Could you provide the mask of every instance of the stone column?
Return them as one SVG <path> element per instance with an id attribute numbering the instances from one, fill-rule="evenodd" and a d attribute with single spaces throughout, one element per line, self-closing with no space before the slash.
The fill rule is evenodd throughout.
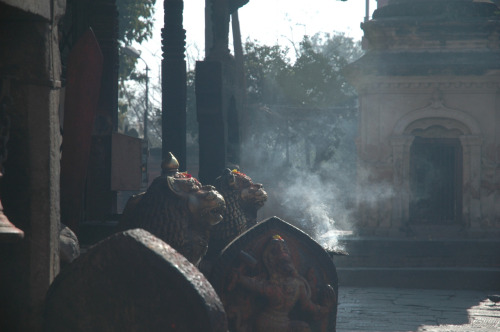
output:
<path id="1" fill-rule="evenodd" d="M 163 53 L 162 68 L 162 158 L 166 157 L 168 152 L 172 152 L 178 160 L 180 165 L 180 170 L 186 170 L 186 72 L 185 49 L 185 40 L 186 32 L 183 28 L 183 0 L 164 0 L 164 27 L 162 30 L 162 49 Z"/>
<path id="2" fill-rule="evenodd" d="M 111 190 L 111 141 L 112 133 L 117 129 L 118 101 L 118 67 L 119 63 L 118 56 L 118 12 L 115 4 L 116 0 L 99 0 L 92 3 L 92 13 L 89 24 L 93 29 L 100 46 L 103 56 L 103 67 L 100 94 L 91 145 L 91 151 L 87 178 L 86 209 L 86 220 L 92 220 L 101 219 L 108 215 L 116 213 L 116 202 L 117 196 L 116 192 Z"/>
<path id="3" fill-rule="evenodd" d="M 469 228 L 469 227 L 476 228 L 480 226 L 481 218 L 480 193 L 481 171 L 481 151 L 482 139 L 480 136 L 472 135 L 466 135 L 460 137 L 463 150 L 463 199 L 462 216 L 464 225 Z"/>
<path id="4" fill-rule="evenodd" d="M 206 59 L 209 60 L 225 61 L 230 55 L 228 47 L 229 43 L 229 23 L 230 21 L 229 0 L 206 0 L 205 5 L 206 6 L 205 11 L 205 51 Z"/>
<path id="5" fill-rule="evenodd" d="M 200 142 L 199 161 L 199 178 L 202 183 L 213 184 L 216 177 L 220 175 L 226 164 L 228 153 L 227 149 L 228 129 L 227 123 L 228 101 L 235 83 L 231 65 L 228 47 L 229 17 L 228 0 L 205 0 L 205 60 L 196 62 L 196 84 L 197 118 L 199 125 L 199 138 Z"/>
<path id="6" fill-rule="evenodd" d="M 2 15 L 0 27 L 0 42 L 2 49 L 0 56 L 0 74 L 2 78 L 1 94 L 11 100 L 11 107 L 7 110 L 10 121 L 10 137 L 7 145 L 8 155 L 4 164 L 5 175 L 1 182 L 2 201 L 5 213 L 14 224 L 25 232 L 25 239 L 13 244 L 0 243 L 0 331 L 41 331 L 43 302 L 48 288 L 59 270 L 58 243 L 59 212 L 60 138 L 58 113 L 61 82 L 61 67 L 59 53 L 57 23 L 65 8 L 57 0 L 37 3 L 41 7 L 46 6 L 51 14 L 50 18 L 42 18 L 0 3 L 0 11 Z"/>
<path id="7" fill-rule="evenodd" d="M 227 67 L 220 61 L 198 61 L 196 65 L 196 96 L 197 118 L 199 125 L 199 139 L 200 143 L 199 160 L 199 172 L 198 177 L 203 184 L 214 184 L 216 177 L 220 175 L 222 171 L 226 166 L 227 154 L 227 126 L 224 111 L 227 107 L 223 81 Z"/>
<path id="8" fill-rule="evenodd" d="M 393 181 L 394 191 L 393 202 L 392 225 L 395 226 L 409 226 L 409 214 L 410 192 L 409 178 L 410 176 L 410 148 L 414 140 L 414 136 L 408 135 L 402 135 L 398 136 L 393 136 L 391 140 L 393 160 Z"/>

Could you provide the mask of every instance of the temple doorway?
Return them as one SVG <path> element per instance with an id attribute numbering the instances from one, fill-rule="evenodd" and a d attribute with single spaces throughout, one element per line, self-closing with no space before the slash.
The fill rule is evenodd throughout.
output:
<path id="1" fill-rule="evenodd" d="M 460 223 L 460 219 L 462 207 L 462 148 L 459 138 L 429 138 L 416 136 L 410 150 L 410 223 L 414 225 L 450 225 Z"/>

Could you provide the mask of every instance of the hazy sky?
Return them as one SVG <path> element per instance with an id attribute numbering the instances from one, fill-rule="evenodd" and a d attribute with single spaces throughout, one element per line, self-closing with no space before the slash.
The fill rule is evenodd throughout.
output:
<path id="1" fill-rule="evenodd" d="M 248 38 L 257 40 L 264 44 L 272 45 L 278 43 L 283 45 L 290 46 L 289 40 L 299 42 L 304 34 L 312 35 L 318 32 L 332 32 L 336 31 L 343 32 L 357 40 L 361 39 L 362 33 L 360 25 L 365 16 L 365 0 L 349 0 L 345 1 L 331 0 L 308 0 L 304 1 L 290 0 L 250 0 L 248 4 L 239 10 L 240 25 L 243 41 Z M 201 60 L 204 55 L 203 51 L 204 43 L 204 6 L 205 0 L 184 0 L 184 27 L 187 32 L 187 52 L 190 56 L 187 60 Z M 136 48 L 142 51 L 142 57 L 147 61 L 153 76 L 158 76 L 161 63 L 161 29 L 163 25 L 163 0 L 156 0 L 155 29 L 153 39 L 142 45 L 135 45 Z M 370 0 L 370 16 L 376 8 L 376 0 Z M 145 67 L 140 63 L 139 68 Z"/>

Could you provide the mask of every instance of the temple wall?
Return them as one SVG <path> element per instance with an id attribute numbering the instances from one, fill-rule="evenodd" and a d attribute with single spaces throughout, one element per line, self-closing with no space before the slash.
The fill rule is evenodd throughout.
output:
<path id="1" fill-rule="evenodd" d="M 500 127 L 498 102 L 499 98 L 500 75 L 486 77 L 407 77 L 403 80 L 397 77 L 373 78 L 372 82 L 365 81 L 360 94 L 360 124 L 358 141 L 359 169 L 360 213 L 359 220 L 361 227 L 375 227 L 395 230 L 404 225 L 408 218 L 409 186 L 408 182 L 409 166 L 409 150 L 414 137 L 405 130 L 415 121 L 424 121 L 424 126 L 443 125 L 435 119 L 445 119 L 443 123 L 454 121 L 461 124 L 459 130 L 468 131 L 466 136 L 461 137 L 464 157 L 463 172 L 463 185 L 464 189 L 463 214 L 464 221 L 471 228 L 491 227 L 500 228 L 499 199 L 499 182 L 498 165 L 500 148 L 498 131 Z"/>
<path id="2" fill-rule="evenodd" d="M 475 2 L 471 0 L 436 0 L 431 7 L 427 1 L 393 0 L 380 2 L 371 20 L 362 24 L 365 55 L 349 66 L 346 73 L 358 92 L 360 104 L 359 136 L 357 140 L 358 155 L 359 225 L 362 229 L 408 230 L 415 226 L 445 226 L 463 230 L 480 231 L 485 234 L 492 230 L 500 230 L 500 179 L 499 175 L 500 147 L 500 62 L 500 21 L 497 14 L 499 8 L 493 3 Z M 441 144 L 453 144 L 453 158 L 435 183 L 442 183 L 449 169 L 454 179 L 447 183 L 446 195 L 454 198 L 446 202 L 454 211 L 446 215 L 430 214 L 423 219 L 419 213 L 427 208 L 418 202 L 436 202 L 435 207 L 443 206 L 440 199 L 430 199 L 433 186 L 426 184 L 430 175 L 437 172 L 435 166 L 416 173 L 418 161 L 411 151 L 416 137 L 418 144 L 435 144 L 420 146 L 424 154 L 433 149 L 447 149 Z M 426 185 L 423 200 L 415 188 Z M 452 158 L 443 156 L 434 158 Z"/>

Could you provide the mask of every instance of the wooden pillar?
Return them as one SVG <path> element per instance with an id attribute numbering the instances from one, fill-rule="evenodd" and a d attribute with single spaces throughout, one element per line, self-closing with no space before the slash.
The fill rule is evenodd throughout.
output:
<path id="1" fill-rule="evenodd" d="M 185 49 L 185 40 L 186 32 L 183 28 L 183 0 L 164 0 L 164 27 L 162 30 L 162 49 L 163 53 L 162 66 L 162 157 L 164 160 L 168 152 L 172 152 L 178 160 L 180 165 L 180 170 L 186 170 L 186 72 Z"/>

